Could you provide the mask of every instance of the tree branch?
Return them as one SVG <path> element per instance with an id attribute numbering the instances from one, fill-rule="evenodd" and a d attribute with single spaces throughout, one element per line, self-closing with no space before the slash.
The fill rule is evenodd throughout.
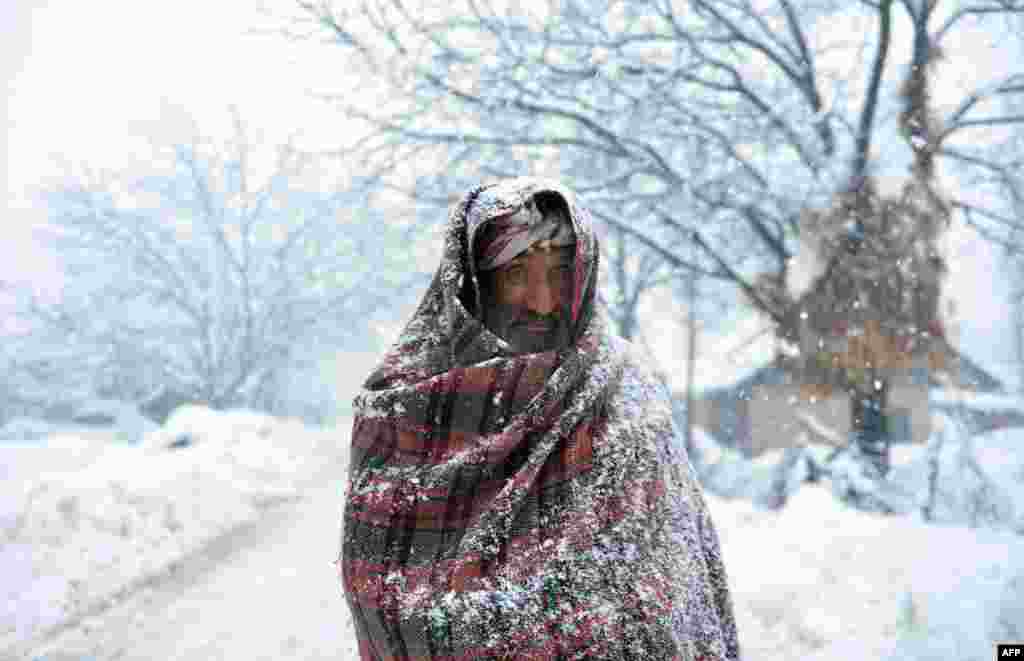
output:
<path id="1" fill-rule="evenodd" d="M 764 302 L 754 287 L 748 282 L 723 259 L 704 241 L 699 232 L 694 231 L 692 236 L 694 242 L 712 258 L 747 295 L 751 301 L 777 324 L 782 325 L 783 319 L 773 307 Z"/>
<path id="2" fill-rule="evenodd" d="M 990 14 L 1024 13 L 1024 6 L 1015 0 L 1001 1 L 997 0 L 998 6 L 987 5 L 989 6 L 978 5 L 962 7 L 955 11 L 945 22 L 936 33 L 934 42 L 938 43 L 942 40 L 953 26 L 962 19 L 972 15 L 979 16 Z"/>
<path id="3" fill-rule="evenodd" d="M 871 139 L 873 132 L 874 118 L 877 111 L 879 93 L 886 63 L 891 36 L 891 8 L 892 0 L 880 0 L 879 46 L 872 67 L 866 100 L 861 112 L 858 126 L 852 175 L 855 187 L 865 177 L 870 154 Z"/>

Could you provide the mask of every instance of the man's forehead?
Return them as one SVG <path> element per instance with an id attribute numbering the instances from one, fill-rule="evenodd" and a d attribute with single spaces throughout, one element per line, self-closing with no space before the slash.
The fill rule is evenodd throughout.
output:
<path id="1" fill-rule="evenodd" d="M 516 264 L 524 263 L 530 256 L 536 254 L 547 255 L 557 260 L 558 262 L 571 261 L 575 258 L 575 245 L 571 246 L 565 246 L 557 247 L 553 246 L 549 249 L 532 249 L 522 253 L 509 261 L 508 266 Z"/>

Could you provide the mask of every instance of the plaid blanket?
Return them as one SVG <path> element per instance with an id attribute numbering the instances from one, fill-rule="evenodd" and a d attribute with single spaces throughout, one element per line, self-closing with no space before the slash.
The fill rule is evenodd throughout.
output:
<path id="1" fill-rule="evenodd" d="M 719 543 L 692 468 L 674 430 L 666 391 L 628 345 L 609 331 L 607 317 L 594 303 L 599 247 L 587 211 L 558 183 L 534 179 L 514 179 L 472 190 L 451 210 L 442 263 L 416 313 L 357 397 L 338 569 L 364 660 L 463 659 L 622 659 L 707 661 L 739 658 L 736 628 Z M 479 322 L 476 272 L 468 255 L 469 240 L 485 221 L 513 211 L 540 189 L 558 192 L 567 202 L 577 239 L 575 290 L 571 308 L 573 331 L 571 346 L 541 353 L 519 354 Z"/>

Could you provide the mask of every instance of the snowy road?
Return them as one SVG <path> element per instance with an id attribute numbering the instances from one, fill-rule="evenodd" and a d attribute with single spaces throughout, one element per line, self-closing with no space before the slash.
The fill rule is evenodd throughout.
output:
<path id="1" fill-rule="evenodd" d="M 174 572 L 137 591 L 110 608 L 87 617 L 19 654 L 17 658 L 45 661 L 133 661 L 300 659 L 356 659 L 350 620 L 332 562 L 336 549 L 342 503 L 340 495 L 344 469 L 337 469 L 332 478 L 309 489 L 302 500 L 276 507 L 255 523 L 214 542 L 195 557 L 186 559 Z"/>
<path id="2" fill-rule="evenodd" d="M 821 661 L 838 658 L 914 661 L 951 657 L 970 661 L 991 658 L 992 640 L 1014 640 L 1020 624 L 1024 576 L 1024 542 L 1019 534 L 1003 530 L 973 529 L 959 523 L 927 524 L 915 516 L 882 516 L 838 506 L 831 490 L 822 484 L 804 485 L 781 511 L 767 511 L 742 498 L 727 500 L 706 496 L 719 534 L 734 598 L 743 656 L 746 661 Z M 357 659 L 351 624 L 333 565 L 341 517 L 345 462 L 342 456 L 306 485 L 301 500 L 275 506 L 251 524 L 241 526 L 179 562 L 176 570 L 135 590 L 114 605 L 73 621 L 59 633 L 0 650 L 0 661 L 196 661 L 280 659 Z M 1018 431 L 986 435 L 982 465 L 1007 469 L 1001 483 L 1014 487 L 1014 503 L 1021 503 Z M 334 446 L 344 445 L 344 436 L 328 436 Z M 217 503 L 203 504 L 208 516 Z"/>

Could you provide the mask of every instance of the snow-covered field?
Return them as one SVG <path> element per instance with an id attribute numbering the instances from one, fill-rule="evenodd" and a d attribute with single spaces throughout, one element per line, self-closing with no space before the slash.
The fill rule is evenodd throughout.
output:
<path id="1" fill-rule="evenodd" d="M 163 427 L 149 433 L 140 444 L 128 445 L 100 432 L 55 434 L 42 443 L 0 444 L 0 575 L 0 651 L 153 575 L 228 530 L 259 518 L 262 509 L 273 503 L 296 498 L 323 467 L 337 464 L 347 452 L 347 431 L 308 428 L 299 422 L 243 411 L 219 413 L 198 407 L 182 407 Z"/>
<path id="2" fill-rule="evenodd" d="M 744 658 L 753 661 L 852 659 L 903 661 L 990 660 L 995 640 L 1024 640 L 1024 538 L 1007 533 L 925 524 L 915 517 L 893 517 L 862 513 L 839 507 L 826 488 L 806 484 L 780 512 L 766 512 L 746 502 L 707 498 L 723 542 L 723 551 L 733 593 Z"/>
<path id="3" fill-rule="evenodd" d="M 794 659 L 988 660 L 996 640 L 1024 639 L 1024 537 L 1005 527 L 971 529 L 964 510 L 974 492 L 953 488 L 963 477 L 960 445 L 949 435 L 931 452 L 939 458 L 941 495 L 934 512 L 941 524 L 925 523 L 915 510 L 895 517 L 857 512 L 837 502 L 827 482 L 794 488 L 784 510 L 766 511 L 746 496 L 729 499 L 706 495 L 720 535 L 734 598 L 744 656 L 749 661 L 790 661 Z M 318 468 L 332 462 L 332 480 L 345 473 L 337 460 L 347 444 L 348 426 L 323 431 L 248 413 L 216 414 L 200 409 L 179 414 L 138 448 L 75 437 L 53 437 L 45 448 L 4 449 L 4 538 L 0 553 L 4 580 L 1 648 L 121 584 L 151 572 L 235 524 L 259 516 L 260 505 L 300 492 Z M 1002 496 L 1002 515 L 1021 522 L 1024 469 L 1020 449 L 1024 433 L 999 431 L 973 439 L 976 458 Z M 926 484 L 920 479 L 930 448 L 898 448 L 893 469 L 900 493 L 918 500 Z M 236 597 L 205 606 L 202 620 L 222 630 L 242 630 L 248 623 L 244 585 Z M 281 557 L 323 547 L 322 540 L 290 540 L 270 554 L 275 567 L 247 567 L 242 576 L 271 575 L 275 568 L 309 566 L 308 559 Z M 324 603 L 309 598 L 309 588 L 294 580 L 296 595 L 285 581 L 274 595 L 298 611 L 296 621 L 323 621 Z M 753 485 L 767 478 L 776 456 L 722 471 L 747 477 Z M 259 658 L 267 650 L 247 652 L 244 637 L 231 637 L 219 658 Z M 339 626 L 350 632 L 346 606 L 338 588 L 333 605 Z M 188 437 L 190 445 L 173 451 L 165 448 Z M 316 580 L 335 580 L 323 566 Z M 203 636 L 191 630 L 181 635 Z"/>
<path id="4" fill-rule="evenodd" d="M 963 443 L 954 420 L 936 415 L 936 430 L 928 446 L 894 446 L 889 483 L 879 496 L 901 514 L 893 516 L 860 512 L 838 502 L 829 479 L 813 485 L 789 480 L 787 506 L 775 512 L 753 504 L 764 499 L 782 453 L 768 453 L 751 462 L 717 446 L 704 433 L 696 436 L 712 462 L 722 462 L 714 477 L 717 485 L 737 495 L 729 500 L 706 495 L 720 535 L 733 590 L 745 659 L 756 660 L 812 659 L 979 660 L 991 658 L 995 641 L 1024 641 L 1024 429 L 1001 430 L 979 435 Z M 927 502 L 929 468 L 938 467 L 931 523 L 923 521 L 920 505 Z M 832 448 L 809 446 L 804 451 L 822 462 Z M 795 465 L 791 477 L 800 477 L 802 464 Z"/>

